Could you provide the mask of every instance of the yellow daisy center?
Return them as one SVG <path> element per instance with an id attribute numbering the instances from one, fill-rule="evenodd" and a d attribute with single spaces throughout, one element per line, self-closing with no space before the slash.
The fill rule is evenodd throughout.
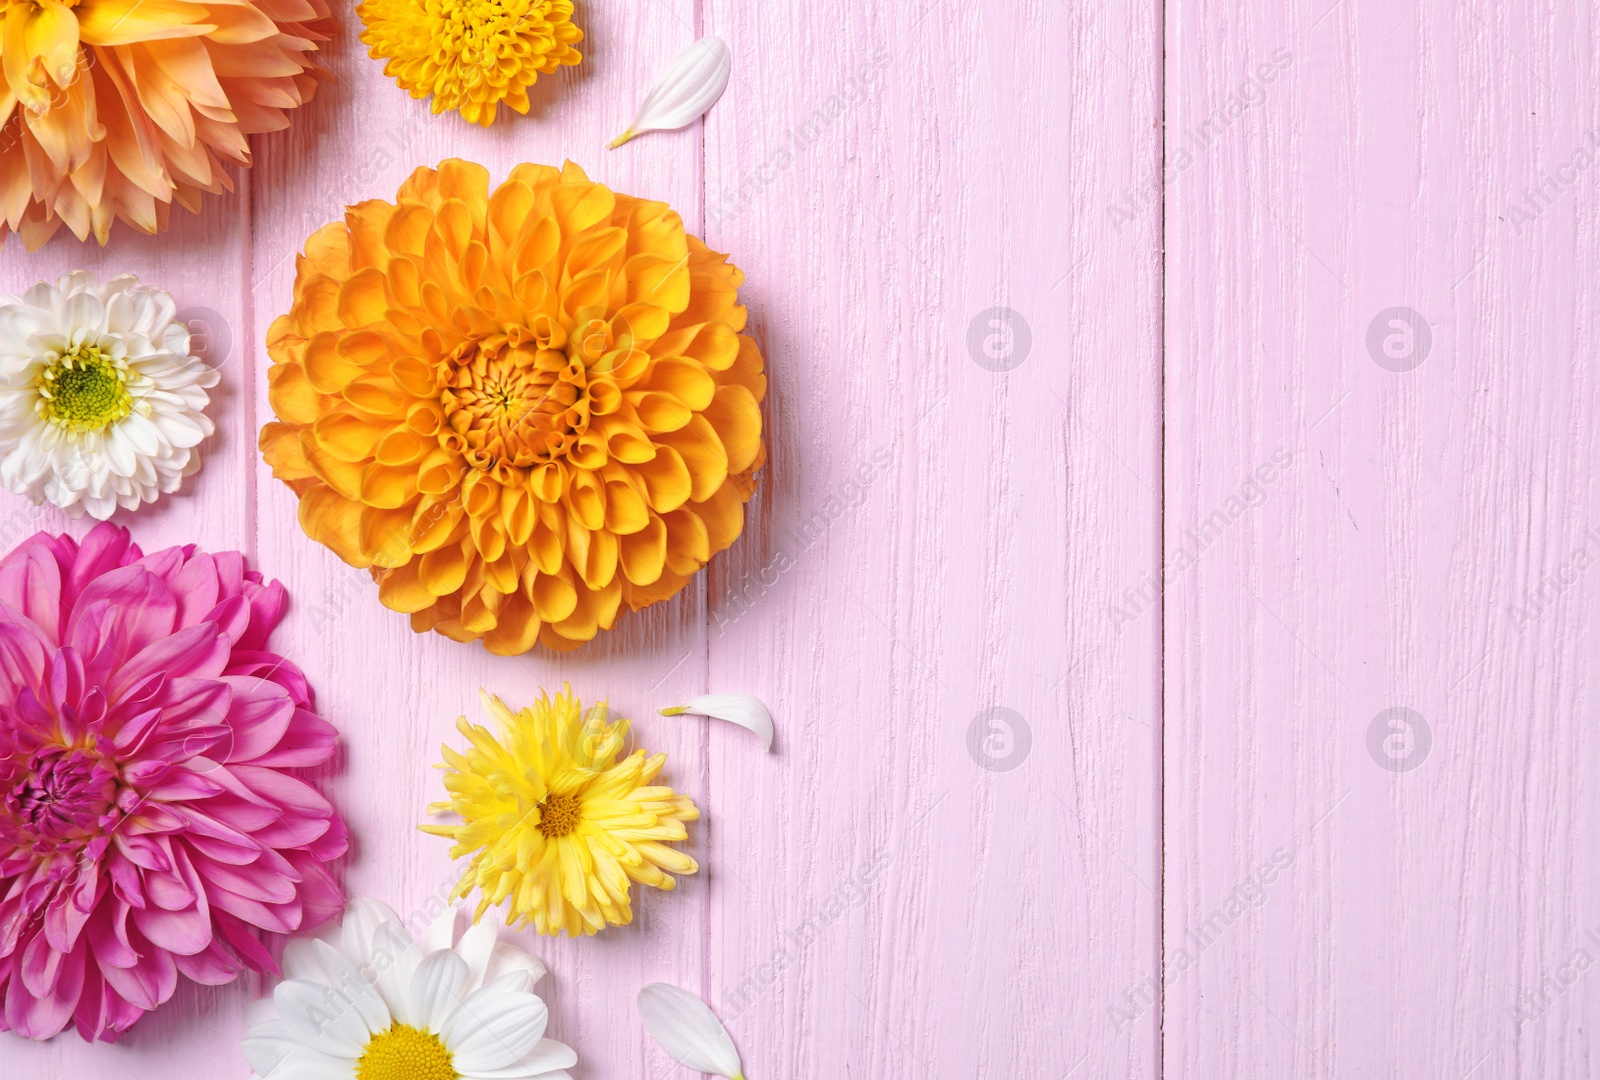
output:
<path id="1" fill-rule="evenodd" d="M 134 405 L 127 386 L 129 374 L 125 364 L 118 362 L 94 345 L 81 345 L 73 347 L 53 361 L 34 382 L 40 396 L 34 408 L 43 419 L 74 432 L 98 431 L 128 415 Z"/>
<path id="2" fill-rule="evenodd" d="M 537 827 L 546 838 L 554 838 L 568 835 L 576 829 L 580 814 L 580 804 L 578 799 L 571 795 L 551 793 L 539 804 L 540 820 Z"/>
<path id="3" fill-rule="evenodd" d="M 450 1053 L 435 1034 L 397 1023 L 370 1039 L 356 1065 L 356 1080 L 458 1080 L 459 1075 L 453 1067 Z"/>
<path id="4" fill-rule="evenodd" d="M 587 429 L 590 417 L 586 372 L 583 364 L 554 349 L 538 348 L 535 343 L 515 345 L 505 340 L 464 343 L 444 364 L 444 388 L 440 398 L 446 421 L 439 435 L 445 448 L 461 453 L 469 464 L 485 471 L 502 464 L 524 468 L 565 455 Z"/>

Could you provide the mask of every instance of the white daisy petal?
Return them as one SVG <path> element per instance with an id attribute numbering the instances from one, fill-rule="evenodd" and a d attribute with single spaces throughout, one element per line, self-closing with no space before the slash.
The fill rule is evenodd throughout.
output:
<path id="1" fill-rule="evenodd" d="M 283 972 L 285 979 L 324 983 L 325 977 L 313 947 L 315 939 L 308 937 L 297 937 L 290 940 L 285 947 L 282 963 Z"/>
<path id="2" fill-rule="evenodd" d="M 390 1011 L 375 987 L 348 957 L 325 941 L 317 940 L 315 944 L 319 960 L 332 985 L 360 1016 L 367 1032 L 385 1031 L 392 1022 Z"/>
<path id="3" fill-rule="evenodd" d="M 360 1012 L 338 997 L 330 987 L 308 981 L 290 980 L 279 984 L 274 991 L 274 999 L 280 1013 L 292 1036 L 303 1045 L 331 1056 L 354 1059 L 362 1053 L 372 1033 L 364 1023 Z"/>
<path id="4" fill-rule="evenodd" d="M 647 1031 L 676 1061 L 692 1069 L 737 1080 L 742 1080 L 742 1066 L 737 1050 L 723 1025 L 701 999 L 680 988 L 664 983 L 652 983 L 641 989 L 637 999 L 637 1006 Z"/>
<path id="5" fill-rule="evenodd" d="M 247 1004 L 244 1014 L 244 1021 L 247 1027 L 254 1028 L 262 1025 L 281 1021 L 273 998 L 269 996 L 264 998 L 257 999 Z"/>
<path id="6" fill-rule="evenodd" d="M 350 1080 L 354 1073 L 354 1061 L 321 1053 L 302 1046 L 280 1020 L 271 1025 L 262 1025 L 252 1029 L 242 1042 L 243 1055 L 255 1074 L 267 1080 Z"/>
<path id="7" fill-rule="evenodd" d="M 176 302 L 164 291 L 140 286 L 127 274 L 103 284 L 86 271 L 75 271 L 53 284 L 41 281 L 21 296 L 0 295 L 0 390 L 17 398 L 0 407 L 0 485 L 39 504 L 49 501 L 73 516 L 109 517 L 119 506 L 133 510 L 177 488 L 176 480 L 198 469 L 198 446 L 215 428 L 203 412 L 211 400 L 203 388 L 215 385 L 220 375 L 197 357 L 188 355 L 189 334 L 175 319 Z"/>
<path id="8" fill-rule="evenodd" d="M 300 1048 L 300 1044 L 295 1041 L 288 1028 L 282 1021 L 275 1018 L 271 1021 L 255 1025 L 242 1042 L 242 1051 L 247 1062 L 256 1073 L 265 1075 L 293 1051 Z"/>
<path id="9" fill-rule="evenodd" d="M 289 1054 L 272 1071 L 258 1074 L 262 1080 L 356 1080 L 355 1062 L 346 1061 L 319 1056 L 307 1051 Z"/>
<path id="10" fill-rule="evenodd" d="M 451 950 L 440 950 L 425 957 L 416 968 L 410 987 L 408 1025 L 437 1031 L 463 1000 L 469 973 L 467 963 Z"/>
<path id="11" fill-rule="evenodd" d="M 527 978 L 521 985 L 513 984 L 515 989 L 530 990 L 546 975 L 547 971 L 545 964 L 511 943 L 497 943 L 491 956 L 484 978 L 485 982 L 491 982 L 512 972 L 523 972 Z"/>
<path id="12" fill-rule="evenodd" d="M 460 910 L 456 905 L 447 908 L 432 921 L 424 932 L 419 944 L 425 956 L 442 949 L 452 949 L 455 944 L 455 928 Z"/>
<path id="13" fill-rule="evenodd" d="M 646 132 L 679 129 L 697 120 L 715 104 L 726 88 L 731 72 L 731 52 L 725 41 L 709 35 L 693 43 L 660 75 L 639 106 L 632 122 L 624 132 L 608 145 L 615 148 Z"/>
<path id="14" fill-rule="evenodd" d="M 565 1044 L 553 1039 L 540 1039 L 533 1049 L 524 1054 L 512 1065 L 502 1069 L 471 1071 L 463 1080 L 545 1080 L 553 1076 L 563 1076 L 566 1067 L 576 1064 L 577 1058 L 576 1052 Z"/>
<path id="15" fill-rule="evenodd" d="M 459 908 L 436 920 L 424 938 L 445 942 L 425 956 L 389 907 L 360 899 L 351 901 L 340 924 L 313 937 L 291 938 L 284 955 L 284 967 L 308 976 L 281 981 L 271 998 L 249 1005 L 243 1050 L 257 1080 L 358 1080 L 356 1068 L 376 1046 L 400 1038 L 387 1052 L 446 1054 L 460 1080 L 571 1080 L 565 1070 L 576 1063 L 576 1053 L 567 1044 L 543 1037 L 549 1016 L 544 1002 L 528 990 L 546 971 L 541 963 L 514 945 L 498 943 L 492 922 L 467 927 L 459 942 L 453 941 Z"/>
<path id="16" fill-rule="evenodd" d="M 370 970 L 385 1000 L 392 1004 L 409 990 L 411 975 L 422 955 L 392 908 L 382 902 L 366 898 L 354 898 L 348 906 L 342 921 L 338 940 L 340 949 L 364 970 Z"/>
<path id="17" fill-rule="evenodd" d="M 762 739 L 765 749 L 770 752 L 774 736 L 773 719 L 763 702 L 751 695 L 734 693 L 717 693 L 697 697 L 682 705 L 660 710 L 663 715 L 695 714 L 726 720 L 746 728 Z"/>
<path id="18" fill-rule="evenodd" d="M 513 1067 L 534 1050 L 543 1034 L 548 1018 L 546 1006 L 538 997 L 528 993 L 503 989 L 496 983 L 470 994 L 438 1031 L 459 1071 L 469 1074 L 498 1071 Z"/>
<path id="19" fill-rule="evenodd" d="M 467 986 L 469 992 L 483 985 L 489 962 L 496 945 L 497 932 L 492 922 L 480 921 L 469 926 L 456 945 L 455 951 L 466 961 L 469 971 Z"/>

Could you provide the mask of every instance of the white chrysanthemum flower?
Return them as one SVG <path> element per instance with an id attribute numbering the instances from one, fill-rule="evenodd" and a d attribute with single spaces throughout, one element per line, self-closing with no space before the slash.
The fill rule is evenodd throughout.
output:
<path id="1" fill-rule="evenodd" d="M 0 485 L 39 504 L 48 501 L 76 517 L 85 513 L 104 521 L 120 506 L 131 510 L 174 490 L 200 467 L 199 445 L 215 428 L 203 412 L 220 374 L 190 353 L 190 331 L 176 319 L 173 298 L 162 290 L 140 286 L 132 275 L 121 275 L 103 284 L 91 273 L 77 270 L 53 285 L 41 281 L 20 297 L 0 293 Z"/>
<path id="2" fill-rule="evenodd" d="M 530 990 L 546 971 L 541 963 L 513 945 L 497 942 L 495 926 L 481 921 L 456 938 L 457 908 L 449 908 L 416 942 L 386 904 L 358 898 L 347 907 L 340 928 L 289 942 L 282 962 L 285 976 L 271 997 L 252 1005 L 242 1051 L 258 1080 L 569 1080 L 565 1069 L 577 1061 L 573 1049 L 543 1036 L 547 1021 L 546 1005 Z"/>

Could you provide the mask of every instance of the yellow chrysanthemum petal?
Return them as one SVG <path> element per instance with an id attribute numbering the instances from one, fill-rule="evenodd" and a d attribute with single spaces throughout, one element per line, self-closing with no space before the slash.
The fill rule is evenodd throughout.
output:
<path id="1" fill-rule="evenodd" d="M 740 533 L 754 473 L 765 458 L 760 407 L 766 383 L 759 347 L 744 333 L 738 271 L 688 233 L 667 206 L 613 193 L 576 169 L 521 165 L 493 192 L 482 167 L 449 160 L 436 169 L 419 169 L 403 184 L 396 204 L 369 200 L 314 235 L 298 265 L 293 307 L 269 331 L 269 399 L 278 419 L 263 428 L 259 444 L 268 463 L 301 496 L 304 531 L 379 579 L 381 602 L 412 617 L 412 626 L 508 654 L 575 647 L 613 625 L 624 603 L 632 611 L 671 596 Z"/>

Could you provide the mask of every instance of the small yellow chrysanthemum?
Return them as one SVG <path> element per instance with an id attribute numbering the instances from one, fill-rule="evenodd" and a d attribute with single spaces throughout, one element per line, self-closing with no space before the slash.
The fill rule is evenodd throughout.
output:
<path id="1" fill-rule="evenodd" d="M 494 905 L 508 902 L 508 924 L 532 923 L 540 934 L 592 934 L 606 926 L 631 923 L 630 882 L 671 890 L 676 882 L 666 871 L 690 875 L 699 869 L 694 859 L 664 843 L 688 838 L 684 822 L 700 817 L 693 801 L 668 787 L 652 785 L 667 757 L 638 750 L 618 762 L 628 729 L 627 720 L 607 723 L 604 703 L 585 712 L 568 686 L 553 700 L 545 693 L 532 706 L 513 713 L 499 698 L 483 694 L 484 705 L 499 723 L 500 737 L 460 717 L 456 726 L 472 745 L 462 754 L 443 747 L 446 788 L 452 799 L 429 806 L 430 813 L 455 811 L 462 825 L 422 825 L 422 831 L 454 838 L 451 859 L 475 853 L 452 898 L 465 898 L 475 887 L 481 893 L 475 919 Z"/>
<path id="2" fill-rule="evenodd" d="M 522 114 L 529 110 L 528 88 L 540 74 L 554 74 L 561 66 L 577 66 L 582 56 L 574 47 L 584 36 L 572 20 L 572 0 L 364 0 L 356 9 L 366 28 L 361 37 L 373 58 L 387 60 L 384 71 L 417 99 L 433 94 L 432 112 L 458 109 L 466 120 L 487 127 L 494 121 L 500 102 Z"/>

